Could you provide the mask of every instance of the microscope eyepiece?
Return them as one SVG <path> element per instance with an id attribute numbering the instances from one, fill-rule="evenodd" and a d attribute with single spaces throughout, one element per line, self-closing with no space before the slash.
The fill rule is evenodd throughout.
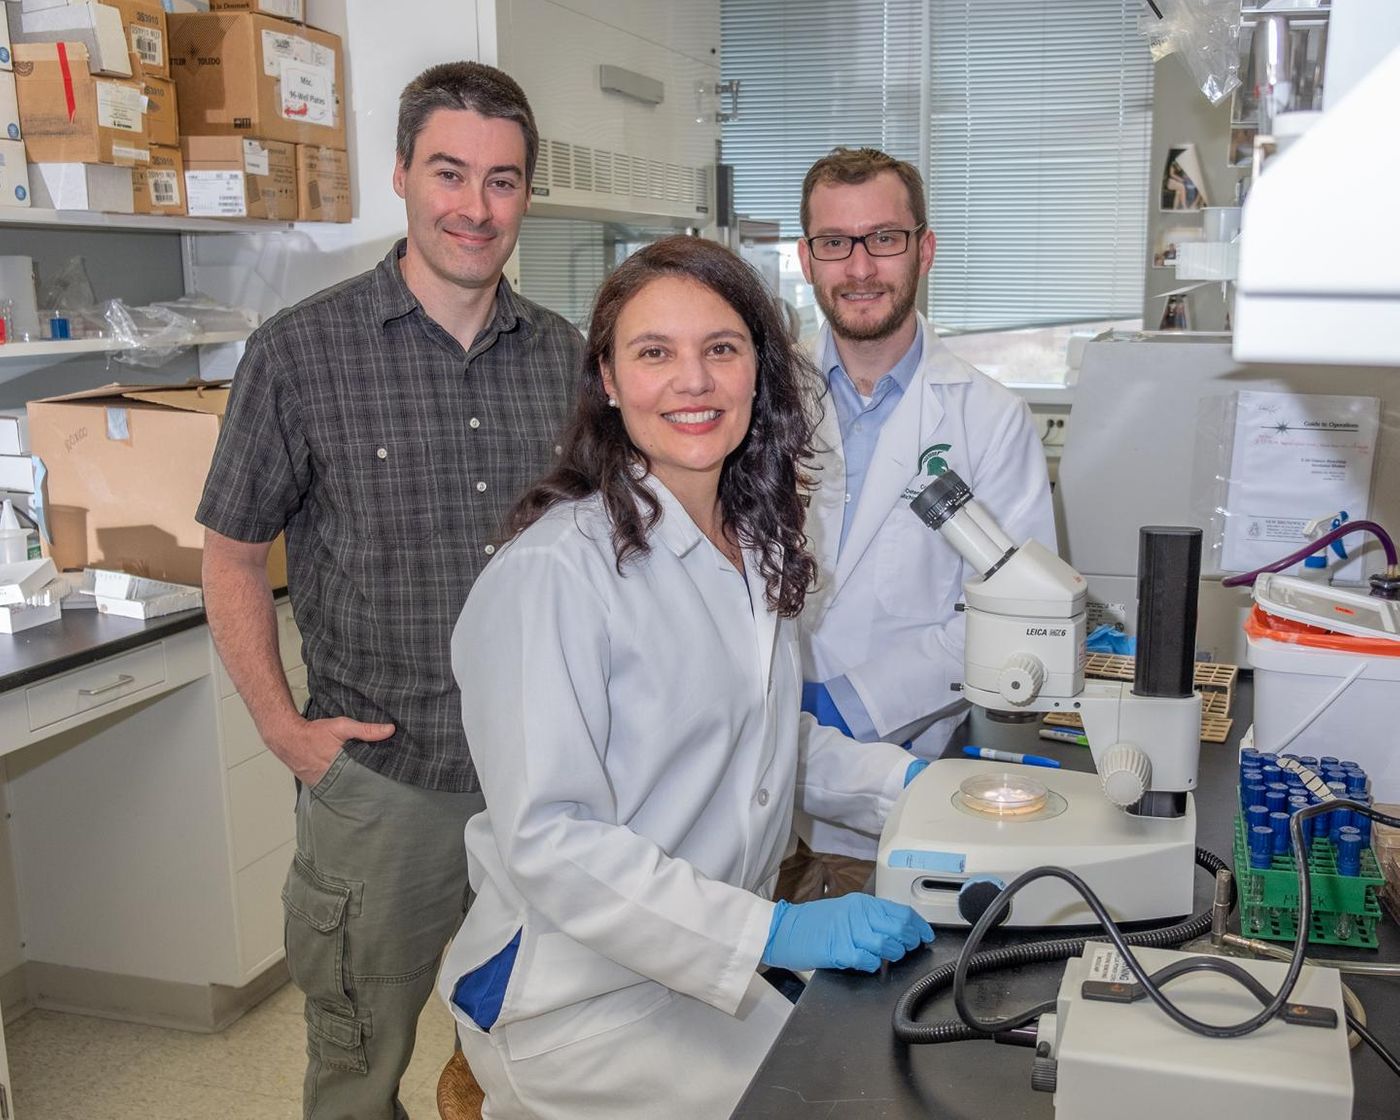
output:
<path id="1" fill-rule="evenodd" d="M 950 470 L 934 478 L 910 503 L 910 509 L 930 528 L 937 531 L 973 497 L 972 492 L 965 482 L 954 472 Z"/>

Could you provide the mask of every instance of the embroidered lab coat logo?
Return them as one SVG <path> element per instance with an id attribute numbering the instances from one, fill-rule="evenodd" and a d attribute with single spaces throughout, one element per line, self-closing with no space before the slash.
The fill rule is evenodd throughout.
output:
<path id="1" fill-rule="evenodd" d="M 924 450 L 919 457 L 920 472 L 932 477 L 940 476 L 950 468 L 944 456 L 951 450 L 951 445 L 946 443 L 932 445 Z"/>

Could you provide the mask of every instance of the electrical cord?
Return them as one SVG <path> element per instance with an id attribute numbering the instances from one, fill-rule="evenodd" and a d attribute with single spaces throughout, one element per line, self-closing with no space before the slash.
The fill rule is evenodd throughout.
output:
<path id="1" fill-rule="evenodd" d="M 917 1016 L 922 1006 L 953 984 L 959 966 L 965 965 L 964 976 L 1027 964 L 1067 959 L 1079 955 L 1091 940 L 1104 940 L 1097 937 L 1057 938 L 1023 943 L 978 953 L 969 951 L 966 944 L 957 962 L 947 962 L 913 983 L 897 1000 L 893 1014 L 893 1027 L 896 1038 L 908 1044 L 931 1044 L 978 1039 L 995 1039 L 998 1033 L 974 1028 L 961 1019 L 919 1023 Z M 1208 911 L 1175 925 L 1119 935 L 1129 944 L 1160 948 L 1170 948 L 1209 934 L 1212 914 Z M 1224 860 L 1199 846 L 1196 850 L 1196 864 L 1212 874 L 1227 867 Z M 1010 1024 L 1004 1030 L 1012 1030 L 1053 1009 L 1053 1000 L 1003 1022 Z M 971 934 L 967 944 L 973 944 Z"/>
<path id="2" fill-rule="evenodd" d="M 966 1001 L 967 976 L 1011 965 L 1066 958 L 1080 954 L 1089 941 L 1103 938 L 1059 939 L 979 953 L 979 943 L 1022 887 L 1040 878 L 1057 877 L 1073 885 L 1089 905 L 1148 997 L 1177 1024 L 1208 1037 L 1243 1037 L 1269 1022 L 1287 1002 L 1304 965 L 1309 922 L 1301 917 L 1283 984 L 1272 996 L 1253 978 L 1246 985 L 1265 1005 L 1258 1013 L 1230 1026 L 1205 1023 L 1182 1011 L 1163 994 L 1158 983 L 1189 971 L 1210 970 L 1231 974 L 1233 968 L 1220 967 L 1220 958 L 1201 957 L 1149 975 L 1131 952 L 1130 945 L 1176 946 L 1210 929 L 1209 913 L 1170 928 L 1123 935 L 1091 888 L 1070 870 L 1043 866 L 1023 873 L 996 896 L 973 927 L 951 971 L 945 964 L 914 983 L 896 1002 L 893 1033 L 903 1042 L 917 1044 L 976 1039 L 998 1039 L 1055 1007 L 1053 1000 L 1002 1020 L 983 1021 L 971 1012 Z M 1345 798 L 1331 798 L 1296 812 L 1290 820 L 1290 839 L 1298 872 L 1298 914 L 1311 914 L 1311 884 L 1302 829 L 1304 821 L 1342 808 L 1390 827 L 1400 827 L 1400 819 Z M 914 1018 L 923 1003 L 948 984 L 950 977 L 960 1022 L 920 1024 Z M 1400 1076 L 1400 1063 L 1355 1016 L 1347 1015 L 1348 1025 Z M 1213 872 L 1225 866 L 1218 856 L 1197 848 L 1197 864 Z M 1194 930 L 1185 936 L 1176 936 L 1183 930 Z"/>
<path id="3" fill-rule="evenodd" d="M 1400 1077 L 1400 1060 L 1383 1045 L 1374 1035 L 1365 1024 L 1357 1020 L 1352 1014 L 1348 1013 L 1346 1017 L 1348 1025 L 1381 1059 L 1396 1075 Z"/>

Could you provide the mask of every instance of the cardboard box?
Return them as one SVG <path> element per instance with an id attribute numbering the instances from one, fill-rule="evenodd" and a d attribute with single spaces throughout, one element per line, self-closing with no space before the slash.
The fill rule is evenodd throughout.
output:
<path id="1" fill-rule="evenodd" d="M 352 218 L 352 206 L 348 157 L 346 152 L 309 145 L 296 145 L 297 221 L 349 222 Z"/>
<path id="2" fill-rule="evenodd" d="M 165 10 L 159 0 L 103 0 L 118 11 L 122 22 L 128 50 L 138 57 L 140 72 L 137 76 L 169 77 L 168 30 Z"/>
<path id="3" fill-rule="evenodd" d="M 8 21 L 9 5 L 5 3 L 0 3 L 0 70 L 10 71 L 13 67 Z"/>
<path id="4" fill-rule="evenodd" d="M 31 205 L 31 196 L 28 178 L 27 158 L 23 141 L 0 140 L 0 206 L 17 206 L 26 207 Z"/>
<path id="5" fill-rule="evenodd" d="M 169 15 L 171 72 L 178 86 L 181 134 L 194 136 L 243 135 L 284 142 L 313 144 L 343 150 L 346 146 L 343 51 L 337 35 L 252 13 L 212 13 L 205 15 Z"/>
<path id="6" fill-rule="evenodd" d="M 146 131 L 145 100 L 138 82 L 88 75 L 86 47 L 79 43 L 33 43 L 15 45 L 15 74 L 21 122 L 31 163 L 113 163 L 126 165 L 149 162 L 149 143 Z"/>
<path id="7" fill-rule="evenodd" d="M 178 147 L 180 139 L 176 89 L 173 80 L 143 76 L 140 79 L 143 94 L 146 98 L 146 115 L 147 135 L 151 145 L 172 148 Z"/>
<path id="8" fill-rule="evenodd" d="M 208 9 L 218 11 L 239 11 L 250 12 L 300 23 L 304 21 L 304 0 L 209 0 Z"/>
<path id="9" fill-rule="evenodd" d="M 178 386 L 112 386 L 28 403 L 32 449 L 45 463 L 44 515 L 52 540 L 44 545 L 60 569 L 103 567 L 170 582 L 200 585 L 204 529 L 194 519 L 228 399 L 227 381 Z M 285 555 L 280 537 L 269 557 L 268 574 L 274 588 L 286 585 Z"/>
<path id="10" fill-rule="evenodd" d="M 192 216 L 244 217 L 291 221 L 297 218 L 297 193 L 294 145 L 232 136 L 183 136 L 181 142 L 185 176 L 187 213 Z"/>
<path id="11" fill-rule="evenodd" d="M 150 164 L 132 169 L 135 213 L 183 216 L 186 212 L 183 160 L 179 148 L 165 148 L 152 146 Z"/>
<path id="12" fill-rule="evenodd" d="M 0 139 L 13 140 L 23 139 L 18 103 L 17 87 L 14 73 L 8 70 L 0 70 Z"/>
<path id="13" fill-rule="evenodd" d="M 117 77 L 132 77 L 133 73 L 121 14 L 110 5 L 85 0 L 63 6 L 34 11 L 26 11 L 21 15 L 18 28 L 10 28 L 13 43 L 34 43 L 81 42 L 87 49 L 89 67 L 92 73 Z"/>
<path id="14" fill-rule="evenodd" d="M 43 163 L 30 165 L 30 181 L 34 205 L 45 209 L 94 211 L 124 214 L 134 213 L 133 186 L 133 169 L 128 166 L 76 163 Z"/>

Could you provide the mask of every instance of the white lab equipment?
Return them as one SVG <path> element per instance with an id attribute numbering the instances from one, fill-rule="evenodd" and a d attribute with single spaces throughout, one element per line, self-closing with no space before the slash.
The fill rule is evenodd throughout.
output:
<path id="1" fill-rule="evenodd" d="M 1141 530 L 1139 644 L 1134 683 L 1084 681 L 1086 584 L 1081 575 L 1034 540 L 1014 548 L 955 473 L 946 471 L 915 496 L 910 507 L 932 529 L 939 531 L 980 575 L 966 583 L 965 698 L 993 712 L 1069 711 L 1081 715 L 1099 777 L 1046 768 L 1008 774 L 1001 764 L 948 759 L 936 761 L 908 787 L 884 826 L 877 863 L 876 894 L 913 905 L 933 924 L 972 924 L 1003 884 L 1030 868 L 1049 864 L 1071 868 L 1085 879 L 1119 922 L 1185 915 L 1191 908 L 1196 829 L 1193 800 L 1199 750 L 1200 697 L 1193 689 L 1194 640 L 1201 534 L 1197 529 L 1153 528 Z M 1087 904 L 1048 883 L 1033 884 L 1014 900 L 1004 921 L 1013 926 L 1080 924 L 1093 920 Z"/>
<path id="2" fill-rule="evenodd" d="M 1339 362 L 1379 365 L 1400 365 L 1400 255 L 1376 248 L 1400 245 L 1400 211 L 1394 206 L 1394 185 L 1400 178 L 1400 149 L 1392 142 L 1400 96 L 1400 9 L 1390 0 L 1336 0 L 1331 9 L 1326 60 L 1326 99 L 1324 115 L 1267 166 L 1252 185 L 1244 207 L 1234 319 L 1233 355 L 1240 361 Z"/>
<path id="3" fill-rule="evenodd" d="M 1040 1016 L 1032 1088 L 1053 1093 L 1058 1120 L 1117 1120 L 1130 1111 L 1135 1120 L 1178 1120 L 1183 1116 L 1266 1116 L 1274 1120 L 1348 1120 L 1352 1115 L 1353 1085 L 1339 972 L 1329 968 L 1305 967 L 1293 992 L 1290 1009 L 1306 1008 L 1302 1023 L 1280 1016 L 1244 1039 L 1218 1039 L 1182 1030 L 1145 997 L 1128 1002 L 1116 990 L 1133 984 L 1133 974 L 1114 946 L 1093 942 L 1067 964 L 1053 1013 Z M 1170 997 L 1183 1011 L 1210 1022 L 1232 1022 L 1258 1011 L 1258 1000 L 1233 979 L 1216 973 L 1195 973 L 1171 985 Z M 1288 970 L 1284 963 L 1238 959 L 1234 961 L 1272 993 L 1280 987 Z M 1150 971 L 1192 959 L 1185 953 L 1139 946 L 1133 954 Z"/>
<path id="4" fill-rule="evenodd" d="M 10 564 L 28 559 L 29 538 L 30 533 L 20 525 L 11 499 L 5 498 L 0 509 L 0 564 Z"/>

